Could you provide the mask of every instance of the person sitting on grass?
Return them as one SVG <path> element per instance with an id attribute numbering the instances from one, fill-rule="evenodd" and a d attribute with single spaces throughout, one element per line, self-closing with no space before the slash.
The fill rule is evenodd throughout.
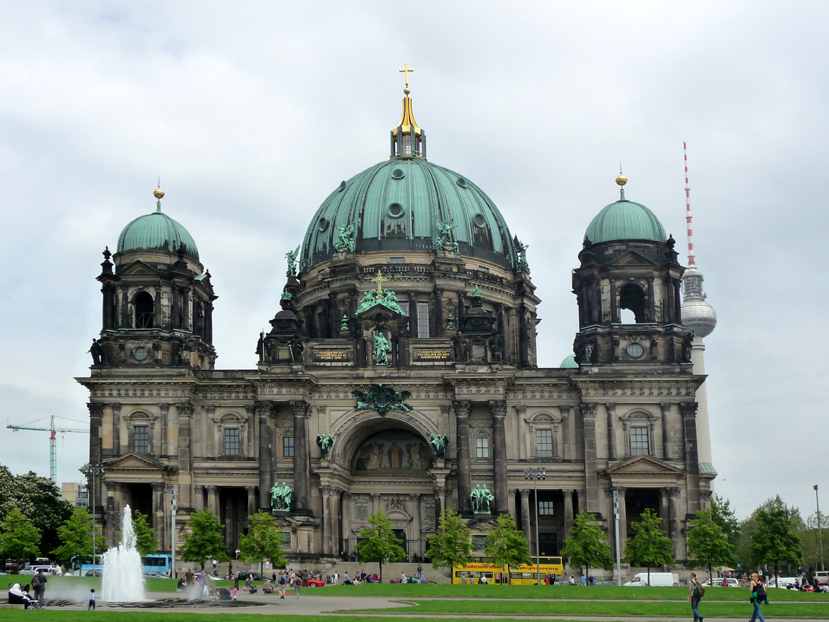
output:
<path id="1" fill-rule="evenodd" d="M 343 585 L 353 585 L 353 584 L 347 572 L 346 571 L 343 575 Z"/>

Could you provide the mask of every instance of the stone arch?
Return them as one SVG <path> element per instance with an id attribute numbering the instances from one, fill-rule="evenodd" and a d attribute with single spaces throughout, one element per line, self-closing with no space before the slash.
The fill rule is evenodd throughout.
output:
<path id="1" fill-rule="evenodd" d="M 330 433 L 334 440 L 331 457 L 332 462 L 350 470 L 352 457 L 362 441 L 372 434 L 384 430 L 401 428 L 421 436 L 428 446 L 433 450 L 432 446 L 429 442 L 431 434 L 438 435 L 438 428 L 428 417 L 416 411 L 409 413 L 398 411 L 391 411 L 384 416 L 380 416 L 376 411 L 363 410 L 359 411 L 353 410 L 339 417 L 332 426 Z"/>

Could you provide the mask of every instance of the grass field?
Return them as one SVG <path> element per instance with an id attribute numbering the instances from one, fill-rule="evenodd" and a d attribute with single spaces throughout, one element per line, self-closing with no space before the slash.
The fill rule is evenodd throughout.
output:
<path id="1" fill-rule="evenodd" d="M 365 584 L 358 586 L 328 586 L 316 589 L 319 594 L 342 596 L 382 596 L 415 600 L 419 598 L 518 599 L 550 599 L 662 601 L 687 601 L 687 587 L 664 587 L 642 588 L 602 586 L 595 587 L 565 586 L 524 586 L 424 584 Z M 768 589 L 770 602 L 821 602 L 829 604 L 829 595 L 777 589 Z M 704 601 L 731 601 L 748 603 L 749 594 L 748 589 L 734 588 L 708 588 L 705 595 Z"/>
<path id="2" fill-rule="evenodd" d="M 456 600 L 443 600 L 411 601 L 417 603 L 417 608 L 410 615 L 434 614 L 540 615 L 613 616 L 686 617 L 690 612 L 690 605 L 686 602 L 642 601 L 618 601 L 598 600 L 584 601 L 506 600 Z M 781 603 L 763 606 L 764 614 L 776 618 L 829 618 L 829 604 L 813 603 Z M 703 616 L 744 618 L 751 615 L 752 607 L 746 598 L 745 602 L 703 602 L 699 607 Z M 377 609 L 371 611 L 382 612 L 400 611 L 399 609 Z"/>

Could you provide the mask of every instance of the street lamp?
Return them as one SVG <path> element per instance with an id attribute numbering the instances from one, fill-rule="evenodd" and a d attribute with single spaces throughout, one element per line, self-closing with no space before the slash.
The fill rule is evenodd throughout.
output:
<path id="1" fill-rule="evenodd" d="M 538 480 L 546 480 L 546 467 L 532 467 L 524 470 L 525 480 L 531 480 L 534 482 L 535 504 L 535 541 L 536 549 L 537 571 L 537 577 L 538 585 L 541 585 L 540 568 L 539 524 L 538 493 L 537 484 Z"/>
<path id="2" fill-rule="evenodd" d="M 818 484 L 813 486 L 816 495 L 816 499 L 817 519 L 818 527 L 819 549 L 820 554 L 821 570 L 825 570 L 823 552 L 822 541 L 821 519 L 819 507 L 819 503 Z"/>
<path id="3" fill-rule="evenodd" d="M 85 475 L 89 481 L 90 477 L 92 482 L 91 489 L 92 513 L 92 544 L 93 578 L 96 574 L 96 531 L 95 514 L 96 510 L 95 501 L 95 487 L 96 475 L 99 476 L 103 474 L 103 468 L 101 464 L 95 465 L 88 463 L 78 470 Z M 81 560 L 81 570 L 83 565 Z"/>

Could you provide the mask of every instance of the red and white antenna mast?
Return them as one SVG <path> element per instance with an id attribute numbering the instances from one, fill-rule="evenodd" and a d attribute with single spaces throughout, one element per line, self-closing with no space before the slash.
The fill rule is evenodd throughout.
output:
<path id="1" fill-rule="evenodd" d="M 688 272 L 696 272 L 695 256 L 693 242 L 693 231 L 692 216 L 690 200 L 690 190 L 688 170 L 687 147 L 687 143 L 683 141 L 683 146 L 685 173 L 686 214 L 687 239 L 688 247 Z"/>

